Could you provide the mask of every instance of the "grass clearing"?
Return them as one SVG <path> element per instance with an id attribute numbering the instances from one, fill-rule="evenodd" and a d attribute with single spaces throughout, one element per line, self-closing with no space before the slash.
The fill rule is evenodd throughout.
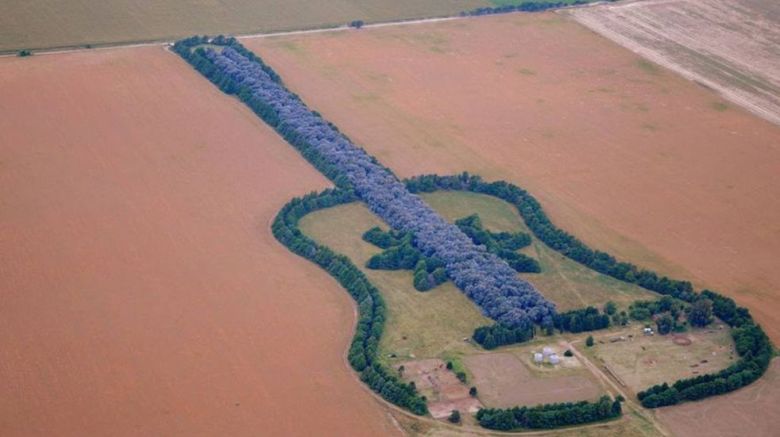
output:
<path id="1" fill-rule="evenodd" d="M 685 333 L 662 336 L 646 336 L 642 334 L 643 323 L 635 323 L 621 334 L 628 340 L 611 343 L 608 339 L 619 335 L 615 333 L 608 334 L 600 333 L 594 334 L 595 346 L 591 348 L 580 348 L 597 362 L 605 364 L 635 393 L 656 384 L 666 382 L 671 383 L 682 378 L 716 372 L 736 362 L 737 356 L 733 351 L 734 345 L 728 328 L 718 329 L 715 324 L 709 329 L 692 329 Z M 675 336 L 684 337 L 691 341 L 690 345 L 685 346 L 674 343 Z"/>

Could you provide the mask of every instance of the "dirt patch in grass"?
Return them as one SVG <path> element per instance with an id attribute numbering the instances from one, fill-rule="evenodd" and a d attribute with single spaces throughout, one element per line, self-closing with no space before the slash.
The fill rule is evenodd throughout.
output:
<path id="1" fill-rule="evenodd" d="M 268 226 L 283 204 L 294 196 L 329 186 L 325 179 L 244 106 L 222 94 L 183 61 L 158 47 L 0 59 L 0 344 L 0 434 L 7 436 L 54 435 L 254 435 L 261 431 L 271 435 L 391 435 L 399 432 L 343 361 L 355 321 L 351 299 L 340 286 L 316 266 L 292 254 L 273 238 Z"/>
<path id="2" fill-rule="evenodd" d="M 633 326 L 620 334 L 626 341 L 609 342 L 619 334 L 605 336 L 596 334 L 594 338 L 597 342 L 593 348 L 585 348 L 586 352 L 597 357 L 596 361 L 602 363 L 633 391 L 637 392 L 653 385 L 665 382 L 671 383 L 679 379 L 718 371 L 734 363 L 738 359 L 728 328 L 696 329 L 686 333 L 662 336 L 658 335 L 648 336 L 642 333 L 643 325 L 634 322 Z"/>
<path id="3" fill-rule="evenodd" d="M 718 112 L 710 104 L 720 96 L 664 69 L 650 75 L 636 64 L 642 58 L 556 13 L 494 16 L 416 26 L 245 41 L 281 73 L 288 85 L 311 105 L 403 178 L 429 172 L 454 173 L 467 170 L 491 179 L 506 179 L 532 191 L 558 225 L 599 249 L 644 266 L 720 290 L 748 307 L 773 338 L 780 341 L 780 271 L 775 262 L 780 251 L 780 178 L 776 178 L 780 164 L 780 128 L 738 108 Z M 447 33 L 449 52 L 433 54 L 413 38 L 414 34 Z M 287 40 L 302 46 L 304 55 L 289 53 L 279 46 Z M 523 68 L 535 71 L 535 76 L 516 73 Z M 354 95 L 371 95 L 372 99 L 356 99 Z"/>
<path id="4" fill-rule="evenodd" d="M 439 359 L 427 359 L 401 363 L 404 367 L 403 376 L 404 380 L 414 382 L 419 391 L 428 398 L 428 407 L 432 416 L 437 419 L 447 418 L 453 410 L 458 410 L 461 414 L 470 413 L 476 413 L 482 405 L 478 399 L 470 396 L 468 387 L 458 379 L 453 371 L 446 368 L 446 363 Z"/>
<path id="5" fill-rule="evenodd" d="M 473 384 L 478 388 L 479 398 L 489 407 L 507 407 L 582 400 L 589 400 L 597 398 L 602 391 L 591 379 L 583 375 L 547 375 L 541 377 L 531 372 L 517 355 L 507 352 L 490 353 L 465 356 L 464 361 L 473 376 Z"/>
<path id="6" fill-rule="evenodd" d="M 776 408 L 780 400 L 780 360 L 775 359 L 762 379 L 733 393 L 706 399 L 702 401 L 686 403 L 682 405 L 659 409 L 656 415 L 665 426 L 677 436 L 683 437 L 712 436 L 717 437 L 740 436 L 768 437 L 777 435 L 777 431 L 780 427 L 780 409 Z"/>

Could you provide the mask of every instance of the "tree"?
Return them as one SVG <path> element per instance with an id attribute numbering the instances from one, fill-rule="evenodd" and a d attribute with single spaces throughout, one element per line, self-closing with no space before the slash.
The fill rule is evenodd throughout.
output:
<path id="1" fill-rule="evenodd" d="M 476 397 L 478 393 L 477 387 L 473 386 L 469 389 L 469 395 L 472 397 Z"/>
<path id="2" fill-rule="evenodd" d="M 586 346 L 588 347 L 592 347 L 594 344 L 594 340 L 593 336 L 588 336 L 586 340 Z"/>
<path id="3" fill-rule="evenodd" d="M 448 416 L 448 421 L 452 423 L 460 423 L 461 419 L 460 411 L 456 410 L 452 410 L 452 411 L 449 417 Z"/>
<path id="4" fill-rule="evenodd" d="M 617 306 L 614 301 L 608 301 L 605 305 L 604 307 L 604 311 L 606 314 L 611 316 L 617 312 Z"/>
<path id="5" fill-rule="evenodd" d="M 692 326 L 703 327 L 712 322 L 712 301 L 705 298 L 700 298 L 692 304 L 689 312 L 688 319 Z"/>
<path id="6" fill-rule="evenodd" d="M 364 21 L 362 20 L 355 20 L 351 22 L 350 21 L 349 26 L 359 30 L 361 28 L 364 26 Z"/>
<path id="7" fill-rule="evenodd" d="M 456 374 L 457 379 L 463 383 L 464 383 L 467 381 L 467 377 L 466 373 L 462 371 L 457 371 Z"/>
<path id="8" fill-rule="evenodd" d="M 664 335 L 669 334 L 672 330 L 674 326 L 674 320 L 670 314 L 666 313 L 657 318 L 656 322 L 657 326 L 657 330 L 660 335 Z"/>
<path id="9" fill-rule="evenodd" d="M 18 51 L 17 55 L 20 57 L 25 57 L 33 55 L 31 54 L 33 53 L 29 50 L 25 49 Z"/>
<path id="10" fill-rule="evenodd" d="M 572 357 L 573 356 L 573 352 L 569 349 L 568 349 L 564 352 L 564 356 L 568 357 Z"/>
<path id="11" fill-rule="evenodd" d="M 453 365 L 452 361 L 447 361 L 446 366 L 446 367 L 448 370 L 452 370 L 453 369 Z"/>

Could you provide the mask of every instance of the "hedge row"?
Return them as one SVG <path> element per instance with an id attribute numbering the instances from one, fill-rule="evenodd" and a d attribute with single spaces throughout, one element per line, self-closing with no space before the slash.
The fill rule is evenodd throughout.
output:
<path id="1" fill-rule="evenodd" d="M 506 409 L 483 408 L 478 411 L 476 418 L 481 426 L 490 429 L 504 431 L 523 429 L 547 429 L 591 423 L 616 418 L 622 414 L 622 408 L 619 400 L 613 400 L 607 396 L 603 396 L 597 402 L 586 402 L 548 404 L 531 407 L 517 407 Z"/>
<path id="2" fill-rule="evenodd" d="M 593 0 L 576 0 L 572 2 L 557 1 L 524 1 L 514 5 L 507 5 L 492 7 L 483 7 L 477 8 L 467 11 L 461 12 L 460 16 L 476 16 L 500 14 L 518 12 L 538 12 L 553 9 L 588 4 Z M 617 1 L 615 0 L 606 0 L 609 1 Z"/>

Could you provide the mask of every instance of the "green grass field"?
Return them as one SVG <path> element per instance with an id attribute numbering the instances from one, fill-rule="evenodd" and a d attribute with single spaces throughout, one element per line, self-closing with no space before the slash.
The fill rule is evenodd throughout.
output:
<path id="1" fill-rule="evenodd" d="M 492 4 L 487 0 L 330 0 L 326 1 L 290 0 L 119 0 L 106 1 L 90 0 L 72 0 L 65 3 L 53 0 L 4 1 L 0 17 L 0 51 L 104 44 L 141 41 L 175 39 L 197 33 L 218 34 L 255 33 L 336 26 L 358 19 L 368 22 L 377 22 L 436 16 L 455 15 L 462 11 Z"/>

